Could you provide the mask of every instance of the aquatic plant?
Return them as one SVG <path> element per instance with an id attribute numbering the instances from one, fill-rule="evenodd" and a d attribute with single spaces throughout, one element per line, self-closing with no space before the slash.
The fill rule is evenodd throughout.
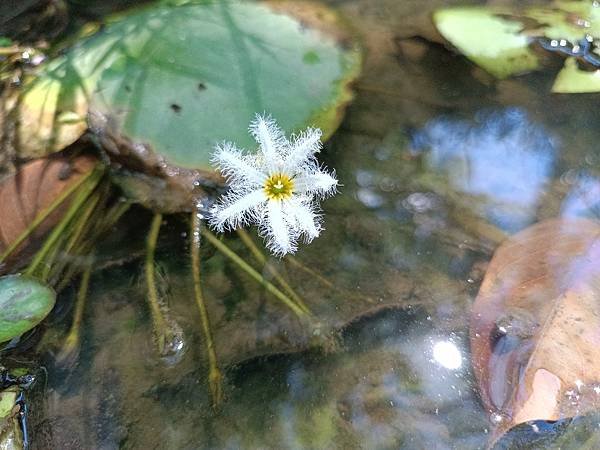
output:
<path id="1" fill-rule="evenodd" d="M 67 161 L 81 153 L 94 156 L 89 173 L 80 184 L 51 196 L 4 242 L 0 241 L 0 269 L 3 274 L 25 267 L 25 273 L 54 288 L 57 294 L 79 278 L 72 323 L 56 358 L 63 367 L 77 362 L 86 298 L 100 258 L 94 245 L 135 202 L 154 212 L 147 235 L 142 272 L 157 351 L 167 366 L 177 363 L 187 349 L 187 340 L 169 310 L 168 275 L 155 260 L 165 214 L 189 214 L 189 252 L 194 301 L 198 308 L 208 364 L 208 380 L 215 405 L 221 398 L 221 376 L 204 295 L 201 258 L 208 243 L 293 313 L 312 337 L 314 315 L 245 231 L 237 230 L 240 240 L 251 252 L 255 268 L 204 226 L 216 194 L 227 188 L 224 178 L 208 163 L 215 143 L 229 138 L 242 147 L 251 141 L 244 128 L 256 111 L 271 110 L 286 133 L 296 132 L 310 124 L 317 127 L 297 136 L 286 152 L 288 181 L 275 177 L 270 180 L 271 194 L 281 199 L 287 195 L 279 186 L 289 189 L 290 199 L 264 203 L 280 206 L 284 228 L 275 226 L 272 213 L 265 217 L 266 235 L 275 236 L 271 249 L 281 256 L 296 248 L 298 240 L 310 241 L 320 233 L 321 225 L 316 199 L 331 194 L 337 181 L 317 165 L 313 155 L 340 124 L 344 109 L 353 96 L 349 85 L 358 75 L 362 61 L 360 48 L 336 13 L 318 4 L 289 5 L 193 0 L 182 2 L 160 2 L 109 16 L 103 28 L 90 24 L 58 53 L 49 52 L 48 61 L 23 79 L 23 88 L 11 90 L 16 100 L 5 107 L 16 121 L 0 144 L 0 152 L 22 160 L 34 158 L 51 159 L 68 147 Z M 33 192 L 52 193 L 51 189 L 35 189 L 38 179 L 58 183 L 59 176 L 35 176 L 45 166 L 41 162 L 32 168 L 14 165 L 6 180 L 19 188 L 26 169 Z M 303 189 L 298 175 L 310 174 Z M 241 186 L 231 180 L 230 195 Z M 307 152 L 302 159 L 299 153 L 288 152 L 292 149 Z M 320 186 L 309 187 L 320 176 Z M 14 151 L 3 143 L 14 143 Z M 34 194 L 28 197 L 37 206 Z"/>
<path id="2" fill-rule="evenodd" d="M 287 140 L 282 131 L 271 117 L 258 115 L 250 124 L 249 130 L 259 144 L 259 152 L 253 155 L 245 154 L 232 143 L 226 142 L 218 146 L 213 161 L 228 180 L 230 191 L 212 207 L 210 222 L 218 231 L 231 230 L 250 223 L 258 225 L 260 234 L 265 237 L 267 246 L 276 256 L 296 252 L 298 239 L 302 239 L 308 243 L 318 236 L 322 228 L 322 219 L 318 212 L 317 200 L 335 194 L 338 182 L 334 175 L 318 165 L 315 155 L 321 148 L 321 130 L 317 128 L 308 128 L 303 132 L 292 137 L 292 143 Z"/>

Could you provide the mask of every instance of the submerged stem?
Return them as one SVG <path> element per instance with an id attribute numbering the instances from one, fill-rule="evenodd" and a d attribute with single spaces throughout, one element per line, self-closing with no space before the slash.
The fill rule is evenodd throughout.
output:
<path id="1" fill-rule="evenodd" d="M 185 344 L 183 337 L 183 332 L 177 323 L 169 317 L 166 308 L 162 303 L 157 287 L 155 261 L 155 254 L 158 237 L 162 221 L 162 214 L 156 213 L 153 218 L 147 240 L 145 266 L 145 275 L 148 292 L 148 301 L 159 353 L 162 359 L 170 365 L 174 364 L 180 360 L 184 352 Z M 161 285 L 164 286 L 165 282 L 161 276 Z"/>
<path id="2" fill-rule="evenodd" d="M 86 177 L 87 182 L 81 190 L 77 192 L 66 214 L 45 240 L 40 250 L 38 251 L 25 272 L 26 275 L 33 276 L 36 272 L 46 256 L 51 252 L 64 236 L 64 231 L 68 225 L 80 209 L 96 187 L 104 172 L 98 169 L 94 169 L 89 177 Z"/>
<path id="3" fill-rule="evenodd" d="M 68 264 L 67 260 L 74 250 L 76 245 L 87 230 L 89 225 L 89 221 L 90 217 L 107 191 L 107 188 L 103 192 L 95 191 L 85 206 L 82 214 L 77 218 L 73 228 L 64 246 L 63 253 L 64 255 L 63 260 L 56 265 L 53 264 L 54 260 L 46 261 L 46 265 L 42 270 L 42 279 L 47 280 L 52 280 L 58 278 Z M 53 258 L 57 252 L 58 247 L 56 245 Z"/>
<path id="4" fill-rule="evenodd" d="M 145 271 L 145 275 L 148 293 L 148 301 L 150 308 L 153 325 L 157 340 L 157 344 L 161 355 L 164 354 L 166 346 L 166 322 L 161 310 L 159 297 L 155 277 L 155 267 L 154 263 L 156 246 L 162 221 L 162 214 L 159 213 L 154 215 L 147 238 L 146 248 Z"/>
<path id="5" fill-rule="evenodd" d="M 209 365 L 209 384 L 214 408 L 222 402 L 222 375 L 218 365 L 216 353 L 213 339 L 208 311 L 204 299 L 201 283 L 201 265 L 200 258 L 201 236 L 201 214 L 197 211 L 193 211 L 191 219 L 191 258 L 195 300 L 199 310 L 206 347 Z"/>
<path id="6" fill-rule="evenodd" d="M 349 294 L 343 289 L 339 287 L 325 277 L 309 267 L 305 265 L 293 256 L 288 256 L 284 259 L 288 262 L 295 267 L 305 272 L 310 275 L 319 282 L 326 287 L 341 293 L 345 295 Z M 374 299 L 370 297 L 354 293 L 351 293 L 348 295 L 357 299 L 363 300 L 369 303 L 377 303 Z"/>
<path id="7" fill-rule="evenodd" d="M 73 317 L 73 320 L 69 332 L 58 357 L 58 361 L 64 364 L 66 362 L 72 362 L 76 357 L 79 351 L 80 345 L 80 333 L 87 296 L 91 274 L 92 264 L 88 264 L 82 274 L 80 285 L 77 295 Z"/>
<path id="8" fill-rule="evenodd" d="M 306 312 L 291 299 L 283 293 L 275 286 L 266 280 L 253 268 L 213 234 L 205 228 L 201 228 L 201 234 L 222 253 L 237 265 L 260 284 L 269 292 L 282 302 L 295 313 L 298 317 L 303 318 L 310 317 L 310 314 Z"/>
<path id="9" fill-rule="evenodd" d="M 111 228 L 129 208 L 131 204 L 128 202 L 122 202 L 111 207 L 108 212 L 102 211 L 103 218 L 99 227 L 97 224 L 96 216 L 92 214 L 92 218 L 88 220 L 93 226 L 90 228 L 84 227 L 86 234 L 80 233 L 76 230 L 75 235 L 78 234 L 81 236 L 75 238 L 73 245 L 77 247 L 77 254 L 84 255 L 93 247 L 94 243 L 100 236 Z M 58 292 L 62 291 L 76 274 L 78 270 L 77 264 L 71 264 L 67 266 L 64 274 L 62 270 L 58 270 L 54 272 L 56 276 L 62 275 L 55 289 Z M 67 252 L 69 251 L 67 246 Z"/>
<path id="10" fill-rule="evenodd" d="M 286 292 L 308 315 L 311 311 L 301 298 L 273 265 L 269 262 L 267 258 L 244 229 L 238 228 L 236 231 L 242 241 L 252 253 L 259 263 L 263 265 L 264 267 Z"/>

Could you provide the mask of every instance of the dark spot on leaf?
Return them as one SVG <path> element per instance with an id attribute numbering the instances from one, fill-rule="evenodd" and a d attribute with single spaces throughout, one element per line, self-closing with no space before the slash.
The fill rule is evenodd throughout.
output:
<path id="1" fill-rule="evenodd" d="M 303 62 L 307 64 L 312 65 L 319 63 L 321 59 L 319 55 L 316 51 L 312 50 L 306 52 L 303 56 Z"/>
<path id="2" fill-rule="evenodd" d="M 197 86 L 198 90 L 202 91 L 205 90 L 206 90 L 206 85 L 204 83 L 200 82 Z"/>
<path id="3" fill-rule="evenodd" d="M 124 85 L 126 86 L 124 88 L 126 92 L 131 92 L 131 87 L 128 85 Z"/>
<path id="4" fill-rule="evenodd" d="M 182 108 L 181 106 L 175 103 L 174 103 L 170 105 L 170 108 L 176 113 L 180 113 Z"/>

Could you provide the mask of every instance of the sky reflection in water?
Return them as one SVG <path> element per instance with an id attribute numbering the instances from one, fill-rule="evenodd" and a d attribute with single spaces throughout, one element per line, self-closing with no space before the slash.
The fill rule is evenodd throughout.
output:
<path id="1" fill-rule="evenodd" d="M 530 224 L 534 219 L 538 199 L 552 176 L 559 142 L 544 127 L 532 121 L 525 110 L 514 107 L 496 111 L 484 111 L 476 114 L 472 121 L 459 120 L 445 117 L 432 120 L 414 135 L 412 144 L 415 151 L 427 151 L 426 160 L 431 169 L 445 173 L 454 187 L 460 191 L 485 198 L 487 202 L 485 213 L 489 220 L 505 231 L 514 232 Z"/>

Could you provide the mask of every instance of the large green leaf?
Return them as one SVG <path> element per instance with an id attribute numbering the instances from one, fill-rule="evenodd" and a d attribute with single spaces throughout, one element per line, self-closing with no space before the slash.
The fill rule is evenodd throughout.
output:
<path id="1" fill-rule="evenodd" d="M 17 275 L 13 275 L 0 278 L 0 342 L 4 342 L 21 335 L 33 328 L 44 319 L 54 306 L 55 300 L 55 294 L 53 290 L 33 279 Z"/>
<path id="2" fill-rule="evenodd" d="M 246 127 L 255 113 L 265 111 L 273 115 L 288 133 L 310 124 L 321 127 L 327 136 L 338 126 L 343 107 L 352 97 L 347 85 L 357 76 L 360 65 L 360 52 L 346 41 L 342 45 L 331 11 L 307 2 L 303 7 L 311 9 L 313 20 L 300 20 L 280 9 L 285 3 L 272 5 L 237 1 L 194 1 L 165 4 L 136 10 L 130 14 L 113 19 L 104 28 L 78 44 L 49 64 L 40 78 L 31 85 L 22 102 L 22 114 L 30 129 L 24 130 L 21 142 L 33 154 L 37 149 L 58 150 L 74 140 L 86 127 L 84 119 L 89 109 L 106 119 L 112 130 L 134 142 L 144 143 L 173 166 L 195 169 L 208 169 L 210 154 L 215 143 L 227 139 L 243 145 L 251 145 Z"/>

